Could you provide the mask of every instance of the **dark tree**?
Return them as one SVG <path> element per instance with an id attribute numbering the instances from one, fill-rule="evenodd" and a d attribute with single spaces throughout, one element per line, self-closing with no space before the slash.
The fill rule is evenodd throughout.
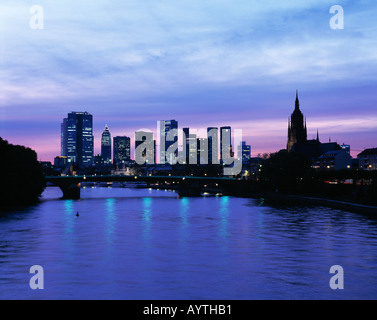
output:
<path id="1" fill-rule="evenodd" d="M 276 190 L 283 192 L 300 192 L 300 187 L 305 184 L 310 175 L 311 169 L 311 161 L 301 154 L 292 152 L 287 152 L 286 150 L 282 150 L 273 154 L 269 158 L 264 161 L 261 179 L 271 190 Z"/>
<path id="2" fill-rule="evenodd" d="M 13 145 L 0 138 L 0 159 L 1 177 L 0 208 L 9 206 L 28 205 L 37 201 L 45 188 L 45 181 L 42 169 L 37 159 L 37 155 L 35 151 L 29 148 L 23 146 Z"/>

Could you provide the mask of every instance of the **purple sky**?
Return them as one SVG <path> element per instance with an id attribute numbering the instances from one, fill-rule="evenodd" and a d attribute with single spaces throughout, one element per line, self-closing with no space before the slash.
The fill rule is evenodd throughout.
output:
<path id="1" fill-rule="evenodd" d="M 295 92 L 298 88 L 302 112 L 307 118 L 309 138 L 314 138 L 318 128 L 322 142 L 330 140 L 350 144 L 354 156 L 365 148 L 377 147 L 377 26 L 374 18 L 377 14 L 376 1 L 330 1 L 326 0 L 290 1 L 215 0 L 198 1 L 149 0 L 80 2 L 70 0 L 60 3 L 45 0 L 38 3 L 43 9 L 44 29 L 32 29 L 29 23 L 33 15 L 29 11 L 34 2 L 4 0 L 0 6 L 0 136 L 11 143 L 29 146 L 38 152 L 39 159 L 52 161 L 55 156 L 60 155 L 60 123 L 67 113 L 73 111 L 89 111 L 94 117 L 95 153 L 100 153 L 100 137 L 105 125 L 109 126 L 112 135 L 127 135 L 133 138 L 136 130 L 146 128 L 155 131 L 158 120 L 177 119 L 180 128 L 204 129 L 209 126 L 229 125 L 236 129 L 242 129 L 244 138 L 252 147 L 252 156 L 266 152 L 273 152 L 285 147 L 287 138 L 287 120 L 294 108 Z M 344 30 L 331 30 L 329 23 L 332 16 L 328 11 L 335 3 L 344 7 Z"/>

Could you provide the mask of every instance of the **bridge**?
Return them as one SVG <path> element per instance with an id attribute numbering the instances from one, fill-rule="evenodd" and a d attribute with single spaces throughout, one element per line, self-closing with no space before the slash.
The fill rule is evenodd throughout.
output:
<path id="1" fill-rule="evenodd" d="M 172 185 L 176 186 L 180 196 L 200 196 L 202 192 L 203 188 L 221 190 L 222 194 L 233 195 L 242 195 L 249 190 L 250 185 L 249 181 L 235 178 L 221 177 L 205 177 L 183 176 L 135 176 L 117 175 L 86 175 L 82 176 L 46 176 L 45 180 L 53 185 L 58 186 L 62 191 L 64 199 L 80 199 L 80 187 L 83 182 L 144 182 L 148 185 L 159 184 L 172 186 Z"/>

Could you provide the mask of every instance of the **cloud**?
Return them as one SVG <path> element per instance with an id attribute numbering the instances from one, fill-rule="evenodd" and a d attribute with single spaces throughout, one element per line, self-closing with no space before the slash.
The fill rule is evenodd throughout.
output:
<path id="1" fill-rule="evenodd" d="M 292 101 L 284 99 L 296 89 L 305 90 L 310 101 L 305 101 L 316 127 L 336 131 L 327 117 L 320 119 L 319 111 L 345 115 L 342 119 L 358 132 L 366 124 L 357 113 L 376 117 L 375 105 L 376 100 L 371 93 L 359 99 L 357 90 L 350 90 L 354 87 L 371 88 L 376 87 L 377 57 L 377 30 L 373 21 L 377 11 L 373 1 L 356 2 L 341 0 L 345 13 L 345 30 L 334 31 L 329 28 L 331 0 L 286 1 L 268 0 L 240 0 L 236 1 L 224 0 L 190 1 L 156 0 L 98 1 L 92 2 L 67 0 L 63 2 L 39 1 L 45 12 L 45 30 L 31 30 L 29 26 L 31 0 L 16 1 L 2 0 L 0 13 L 1 40 L 0 55 L 0 106 L 2 121 L 17 117 L 55 117 L 57 124 L 69 111 L 84 109 L 105 122 L 107 118 L 125 119 L 125 125 L 155 120 L 167 117 L 185 122 L 187 126 L 199 124 L 207 119 L 214 123 L 241 123 L 239 119 L 249 119 L 243 124 L 251 138 L 271 139 L 285 133 L 285 120 L 291 112 Z M 0 134 L 5 134 L 8 125 L 3 125 Z M 341 98 L 332 98 L 335 90 Z M 371 130 L 369 121 L 365 127 Z M 350 103 L 353 98 L 357 107 Z"/>

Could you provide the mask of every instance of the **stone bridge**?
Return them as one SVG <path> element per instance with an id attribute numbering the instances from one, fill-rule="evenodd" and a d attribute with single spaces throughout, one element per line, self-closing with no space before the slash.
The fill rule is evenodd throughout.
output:
<path id="1" fill-rule="evenodd" d="M 59 187 L 63 193 L 63 198 L 68 199 L 80 199 L 80 188 L 82 182 L 144 182 L 148 185 L 159 183 L 168 185 L 174 184 L 177 188 L 180 196 L 200 196 L 202 192 L 203 188 L 221 190 L 223 194 L 232 195 L 244 195 L 249 190 L 250 182 L 248 181 L 235 178 L 221 177 L 204 177 L 182 176 L 137 176 L 115 175 L 88 175 L 84 176 L 45 176 L 46 181 Z"/>

